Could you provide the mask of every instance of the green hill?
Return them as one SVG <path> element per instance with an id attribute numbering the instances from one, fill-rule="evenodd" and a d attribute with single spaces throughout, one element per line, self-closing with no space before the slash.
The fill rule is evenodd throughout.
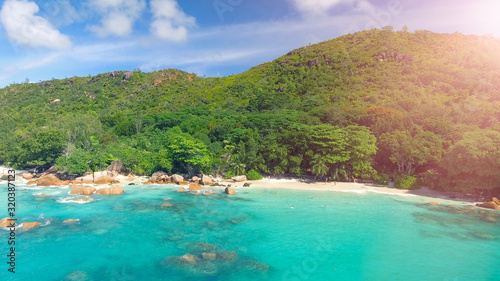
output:
<path id="1" fill-rule="evenodd" d="M 71 172 L 81 173 L 90 168 L 97 169 L 104 167 L 115 159 L 121 159 L 128 171 L 138 174 L 150 174 L 158 170 L 190 174 L 203 173 L 233 174 L 248 173 L 258 178 L 258 173 L 328 176 L 340 180 L 359 178 L 374 179 L 382 182 L 394 179 L 400 187 L 409 188 L 419 184 L 441 189 L 460 190 L 498 190 L 500 180 L 500 40 L 492 37 L 433 33 L 428 31 L 394 32 L 387 30 L 368 30 L 294 50 L 275 60 L 255 67 L 241 74 L 220 78 L 204 78 L 177 70 L 166 70 L 148 73 L 120 71 L 90 77 L 76 77 L 33 84 L 16 84 L 0 89 L 0 162 L 17 167 L 49 166 L 55 164 Z"/>

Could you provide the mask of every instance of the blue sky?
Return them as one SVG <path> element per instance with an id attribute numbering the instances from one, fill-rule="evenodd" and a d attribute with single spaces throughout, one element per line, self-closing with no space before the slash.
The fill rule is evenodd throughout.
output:
<path id="1" fill-rule="evenodd" d="M 0 0 L 0 87 L 26 81 L 37 82 L 50 79 L 92 75 L 117 70 L 134 70 L 151 71 L 169 68 L 174 68 L 207 76 L 225 76 L 242 72 L 258 64 L 269 61 L 293 49 L 309 44 L 327 40 L 356 31 L 392 25 L 398 31 L 406 24 L 411 31 L 425 29 L 437 32 L 473 34 L 491 34 L 500 38 L 500 0 L 269 0 L 43 0 Z"/>

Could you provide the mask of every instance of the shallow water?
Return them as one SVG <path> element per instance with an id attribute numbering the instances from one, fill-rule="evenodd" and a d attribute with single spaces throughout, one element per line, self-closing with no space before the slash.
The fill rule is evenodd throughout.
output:
<path id="1" fill-rule="evenodd" d="M 474 209 L 455 203 L 454 207 L 428 205 L 426 200 L 418 197 L 352 192 L 302 191 L 298 190 L 242 189 L 234 196 L 228 196 L 217 189 L 218 194 L 196 196 L 189 193 L 176 193 L 176 186 L 145 186 L 127 186 L 125 194 L 116 196 L 92 195 L 96 201 L 84 204 L 72 203 L 68 199 L 86 197 L 68 194 L 71 189 L 63 188 L 29 189 L 22 185 L 17 192 L 17 217 L 20 221 L 39 221 L 45 226 L 25 231 L 19 230 L 16 237 L 16 274 L 7 272 L 7 230 L 0 230 L 0 280 L 248 280 L 500 280 L 500 212 Z M 0 197 L 3 217 L 7 214 L 5 185 L 1 185 Z M 192 263 L 179 261 L 177 257 L 190 253 L 198 260 Z M 61 223 L 66 218 L 80 219 L 79 223 L 69 224 Z M 200 256 L 204 253 L 215 253 L 215 260 Z M 160 208 L 166 202 L 172 203 L 172 207 Z M 42 198 L 41 193 L 50 195 Z"/>

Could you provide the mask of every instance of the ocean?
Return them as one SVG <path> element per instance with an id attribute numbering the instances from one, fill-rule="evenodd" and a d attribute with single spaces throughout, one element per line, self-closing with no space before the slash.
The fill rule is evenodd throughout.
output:
<path id="1" fill-rule="evenodd" d="M 17 231 L 15 238 L 15 273 L 8 272 L 9 232 L 6 228 L 0 230 L 0 280 L 116 280 L 207 280 L 281 280 L 285 281 L 322 280 L 500 280 L 500 211 L 472 208 L 469 204 L 440 200 L 441 206 L 428 205 L 429 199 L 417 196 L 382 194 L 361 191 L 343 192 L 253 188 L 239 189 L 236 195 L 230 196 L 215 186 L 217 193 L 208 195 L 176 192 L 179 186 L 167 185 L 125 186 L 125 194 L 112 196 L 92 195 L 95 201 L 80 204 L 69 199 L 87 197 L 69 194 L 70 188 L 39 188 L 35 186 L 18 185 L 16 195 L 16 216 L 19 222 L 41 222 L 38 228 Z M 7 184 L 2 184 L 0 194 L 0 219 L 7 216 Z M 64 223 L 64 219 L 79 219 L 77 223 Z M 172 205 L 162 207 L 165 202 Z"/>

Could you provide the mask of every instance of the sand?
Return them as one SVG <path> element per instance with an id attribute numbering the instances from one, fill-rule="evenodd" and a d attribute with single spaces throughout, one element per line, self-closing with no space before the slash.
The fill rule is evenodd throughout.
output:
<path id="1" fill-rule="evenodd" d="M 452 192 L 444 192 L 432 190 L 424 187 L 416 190 L 407 190 L 392 188 L 387 186 L 363 183 L 341 182 L 320 182 L 308 181 L 292 178 L 285 178 L 283 179 L 265 179 L 254 181 L 239 182 L 235 183 L 231 181 L 223 180 L 218 183 L 226 185 L 230 184 L 235 190 L 242 189 L 262 188 L 271 189 L 288 189 L 314 191 L 348 192 L 357 193 L 363 193 L 370 192 L 390 195 L 413 196 L 419 196 L 423 200 L 430 202 L 441 202 L 438 200 L 451 200 L 460 203 L 468 204 L 475 203 L 472 199 L 456 198 L 456 194 Z M 143 176 L 137 176 L 132 180 L 126 176 L 119 175 L 115 178 L 121 183 L 115 185 L 124 187 L 132 183 L 136 185 L 141 185 L 148 181 L 149 177 Z M 16 170 L 16 181 L 25 183 L 26 181 L 20 175 L 25 171 Z M 9 168 L 0 166 L 0 173 L 5 170 L 6 173 Z M 250 183 L 251 187 L 243 187 L 243 183 Z"/>

